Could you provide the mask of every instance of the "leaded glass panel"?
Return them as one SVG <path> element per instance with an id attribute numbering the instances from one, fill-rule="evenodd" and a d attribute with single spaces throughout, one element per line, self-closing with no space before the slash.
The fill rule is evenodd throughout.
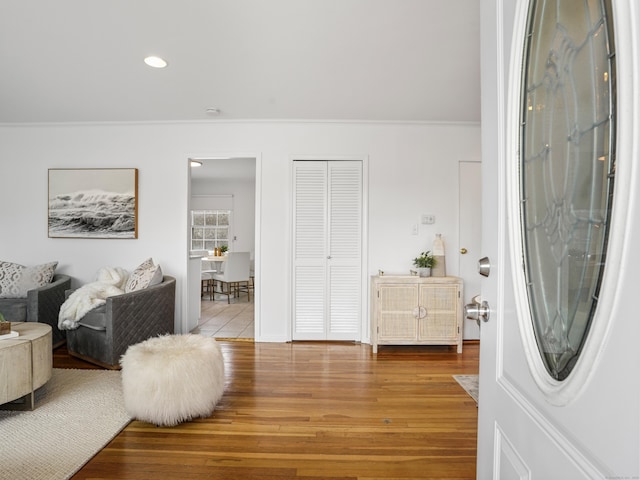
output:
<path id="1" fill-rule="evenodd" d="M 588 333 L 597 303 L 602 275 L 605 263 L 615 165 L 615 60 L 609 0 L 532 0 L 530 4 L 523 76 L 522 122 L 520 151 L 521 213 L 525 271 L 532 321 L 538 347 L 549 374 L 557 380 L 566 379 L 575 364 Z"/>

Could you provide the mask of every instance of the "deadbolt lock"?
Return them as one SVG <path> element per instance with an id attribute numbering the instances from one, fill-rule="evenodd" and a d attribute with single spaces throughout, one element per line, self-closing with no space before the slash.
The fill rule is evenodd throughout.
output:
<path id="1" fill-rule="evenodd" d="M 478 262 L 478 273 L 484 277 L 488 277 L 490 273 L 491 266 L 490 261 L 488 257 L 482 257 Z"/>

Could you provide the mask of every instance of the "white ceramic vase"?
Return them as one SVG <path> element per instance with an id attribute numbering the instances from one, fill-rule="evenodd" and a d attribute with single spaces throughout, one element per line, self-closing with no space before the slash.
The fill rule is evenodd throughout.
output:
<path id="1" fill-rule="evenodd" d="M 436 234 L 436 237 L 433 243 L 433 254 L 436 260 L 436 264 L 435 265 L 432 274 L 436 277 L 442 277 L 446 276 L 445 253 L 444 241 L 443 240 L 441 234 Z"/>

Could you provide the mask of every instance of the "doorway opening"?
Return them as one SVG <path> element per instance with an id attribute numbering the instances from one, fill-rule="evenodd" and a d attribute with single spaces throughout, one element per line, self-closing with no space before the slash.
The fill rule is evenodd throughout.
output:
<path id="1" fill-rule="evenodd" d="M 189 279 L 189 322 L 188 331 L 218 338 L 251 340 L 255 338 L 256 325 L 255 312 L 257 287 L 259 283 L 256 279 L 256 181 L 257 159 L 251 156 L 236 157 L 191 159 L 189 189 Z M 236 259 L 241 256 L 249 256 L 249 266 L 246 276 L 247 283 L 240 282 L 241 287 L 237 293 L 223 294 L 232 284 L 220 281 L 232 280 L 229 276 L 235 268 Z"/>

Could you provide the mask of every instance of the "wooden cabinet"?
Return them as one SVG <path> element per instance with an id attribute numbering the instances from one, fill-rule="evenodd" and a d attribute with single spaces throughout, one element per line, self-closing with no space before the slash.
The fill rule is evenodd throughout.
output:
<path id="1" fill-rule="evenodd" d="M 380 276 L 373 276 L 371 280 L 372 318 L 372 337 L 373 352 L 377 353 L 378 345 L 457 345 L 457 352 L 462 353 L 463 281 L 457 277 Z"/>

